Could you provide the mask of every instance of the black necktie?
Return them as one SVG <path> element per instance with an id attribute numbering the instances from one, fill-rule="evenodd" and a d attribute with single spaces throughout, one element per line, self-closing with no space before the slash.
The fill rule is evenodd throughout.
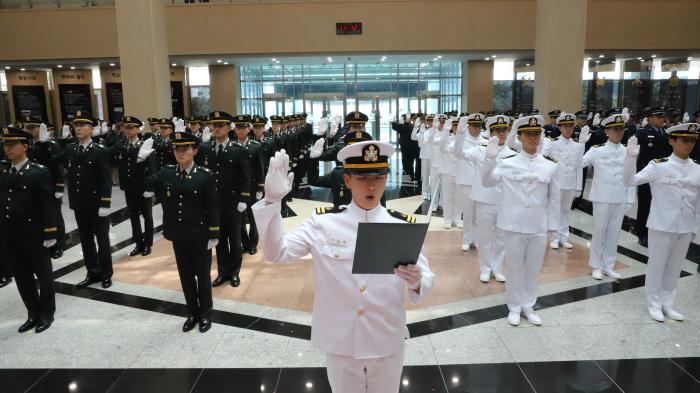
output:
<path id="1" fill-rule="evenodd" d="M 11 173 L 14 175 L 18 174 L 17 173 L 17 171 L 16 167 L 13 166 L 11 169 Z"/>
<path id="2" fill-rule="evenodd" d="M 219 144 L 217 150 L 217 156 L 221 154 L 223 150 L 223 145 L 221 144 Z"/>
<path id="3" fill-rule="evenodd" d="M 83 154 L 85 149 L 83 145 L 80 145 L 78 151 L 78 152 L 81 156 Z"/>

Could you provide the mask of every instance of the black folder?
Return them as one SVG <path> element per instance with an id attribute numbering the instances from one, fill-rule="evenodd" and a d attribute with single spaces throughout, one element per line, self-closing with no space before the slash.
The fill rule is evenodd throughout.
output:
<path id="1" fill-rule="evenodd" d="M 417 262 L 428 228 L 428 223 L 409 224 L 405 223 L 359 223 L 354 255 L 352 274 L 394 274 L 394 268 L 401 264 L 413 264 Z"/>

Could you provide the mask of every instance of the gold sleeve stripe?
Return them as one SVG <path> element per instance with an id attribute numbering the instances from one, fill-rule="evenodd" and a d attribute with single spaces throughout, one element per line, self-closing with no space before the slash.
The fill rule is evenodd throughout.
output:
<path id="1" fill-rule="evenodd" d="M 212 231 L 216 231 L 220 230 L 220 227 L 219 226 L 215 226 L 213 227 L 209 227 L 209 230 Z"/>
<path id="2" fill-rule="evenodd" d="M 111 201 L 111 198 L 109 197 L 101 197 L 100 200 L 105 201 Z"/>
<path id="3" fill-rule="evenodd" d="M 240 195 L 243 196 L 249 196 L 252 194 L 245 192 L 241 192 Z"/>
<path id="4" fill-rule="evenodd" d="M 43 232 L 44 231 L 46 233 L 57 232 L 57 227 L 47 227 L 49 228 L 44 228 Z"/>

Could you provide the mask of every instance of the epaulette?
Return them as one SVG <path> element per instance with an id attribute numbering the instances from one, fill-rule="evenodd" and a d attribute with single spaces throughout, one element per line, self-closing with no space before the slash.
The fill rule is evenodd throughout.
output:
<path id="1" fill-rule="evenodd" d="M 342 207 L 338 206 L 339 207 L 319 207 L 315 209 L 316 214 L 318 215 L 330 213 L 338 213 L 342 212 L 346 210 L 346 207 Z"/>
<path id="2" fill-rule="evenodd" d="M 177 165 L 175 164 L 169 164 L 171 165 L 166 165 L 165 168 L 172 169 L 176 169 Z"/>
<path id="3" fill-rule="evenodd" d="M 555 163 L 559 162 L 557 160 L 549 156 L 547 156 L 543 155 L 544 158 L 553 162 Z"/>
<path id="4" fill-rule="evenodd" d="M 251 143 L 256 144 L 260 144 L 260 142 L 256 140 L 252 140 Z"/>
<path id="5" fill-rule="evenodd" d="M 601 147 L 605 145 L 606 144 L 596 144 L 598 145 L 594 145 L 591 147 L 596 148 Z"/>
<path id="6" fill-rule="evenodd" d="M 36 168 L 43 169 L 47 169 L 44 165 L 34 162 L 30 162 L 30 166 Z"/>
<path id="7" fill-rule="evenodd" d="M 511 155 L 502 157 L 501 159 L 506 159 L 511 158 L 516 156 L 518 154 L 513 154 Z"/>
<path id="8" fill-rule="evenodd" d="M 200 170 L 206 173 L 213 173 L 210 169 L 203 166 L 196 166 L 198 170 Z"/>
<path id="9" fill-rule="evenodd" d="M 556 138 L 550 137 L 545 137 L 551 141 L 555 141 L 559 138 L 557 136 Z"/>
<path id="10" fill-rule="evenodd" d="M 654 159 L 655 164 L 656 163 L 660 163 L 668 161 L 668 158 L 660 158 L 658 159 Z"/>
<path id="11" fill-rule="evenodd" d="M 387 209 L 388 213 L 395 218 L 405 221 L 409 223 L 416 223 L 416 217 L 399 212 L 391 209 Z"/>

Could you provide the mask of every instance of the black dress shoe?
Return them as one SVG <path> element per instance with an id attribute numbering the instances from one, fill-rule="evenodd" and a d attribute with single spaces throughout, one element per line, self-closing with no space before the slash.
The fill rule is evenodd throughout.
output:
<path id="1" fill-rule="evenodd" d="M 18 330 L 19 333 L 23 333 L 28 331 L 35 327 L 37 324 L 37 320 L 33 318 L 28 318 L 26 322 L 19 327 Z"/>
<path id="2" fill-rule="evenodd" d="M 183 332 L 188 332 L 192 330 L 197 324 L 199 320 L 199 318 L 193 316 L 189 316 L 191 317 L 188 317 L 184 324 L 182 328 Z"/>
<path id="3" fill-rule="evenodd" d="M 87 287 L 90 285 L 101 281 L 100 279 L 87 276 L 83 281 L 82 281 L 76 284 L 77 289 L 82 289 Z"/>
<path id="4" fill-rule="evenodd" d="M 35 328 L 35 333 L 40 333 L 48 329 L 51 325 L 53 321 L 53 317 L 47 320 L 40 320 L 37 324 Z"/>
<path id="5" fill-rule="evenodd" d="M 112 280 L 110 279 L 105 279 L 101 281 L 102 288 L 106 289 L 111 287 L 112 285 Z"/>
<path id="6" fill-rule="evenodd" d="M 137 245 L 128 255 L 132 257 L 138 255 L 142 253 L 143 249 L 142 247 Z"/>
<path id="7" fill-rule="evenodd" d="M 236 287 L 240 286 L 241 281 L 238 275 L 234 275 L 231 279 L 231 285 L 232 287 Z"/>
<path id="8" fill-rule="evenodd" d="M 257 253 L 257 249 L 258 248 L 254 247 L 250 249 L 249 248 L 248 253 L 251 255 L 255 255 Z"/>
<path id="9" fill-rule="evenodd" d="M 212 286 L 215 287 L 221 286 L 225 281 L 228 281 L 228 279 L 223 276 L 217 276 L 215 280 L 212 282 Z"/>
<path id="10" fill-rule="evenodd" d="M 58 249 L 54 251 L 52 255 L 52 259 L 58 259 L 62 257 L 63 255 L 63 250 L 59 249 Z"/>
<path id="11" fill-rule="evenodd" d="M 646 238 L 639 238 L 639 244 L 644 247 L 648 247 L 648 239 Z"/>
<path id="12" fill-rule="evenodd" d="M 0 288 L 2 288 L 8 285 L 12 282 L 12 278 L 10 277 L 0 277 Z"/>
<path id="13" fill-rule="evenodd" d="M 211 328 L 211 322 L 209 318 L 207 317 L 202 317 L 199 322 L 199 330 L 202 334 L 203 333 L 207 331 Z"/>
<path id="14" fill-rule="evenodd" d="M 142 251 L 141 254 L 143 256 L 147 256 L 152 253 L 151 246 L 145 246 Z"/>

